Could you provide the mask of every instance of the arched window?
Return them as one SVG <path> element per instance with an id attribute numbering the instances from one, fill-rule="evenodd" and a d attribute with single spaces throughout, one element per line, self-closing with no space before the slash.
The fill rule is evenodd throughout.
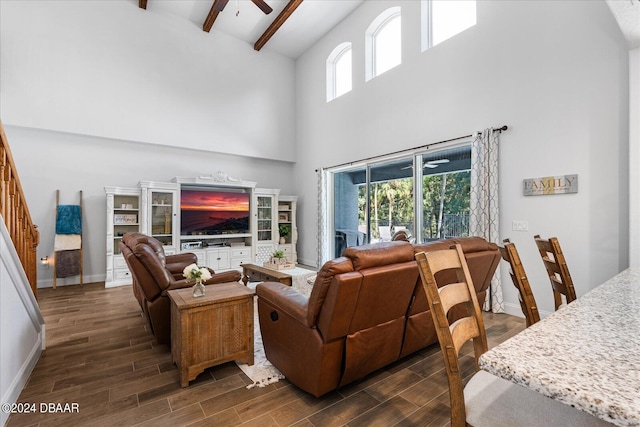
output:
<path id="1" fill-rule="evenodd" d="M 370 25 L 365 33 L 366 71 L 366 79 L 367 81 L 393 68 L 401 63 L 401 7 L 392 7 L 381 13 Z"/>
<path id="2" fill-rule="evenodd" d="M 352 90 L 352 47 L 350 42 L 344 42 L 337 46 L 328 57 L 326 63 L 327 85 L 327 102 L 328 102 Z"/>
<path id="3" fill-rule="evenodd" d="M 476 0 L 458 0 L 454 1 L 442 0 L 421 0 L 422 11 L 421 15 L 422 23 L 422 50 L 424 51 L 431 47 L 436 45 L 475 25 L 476 23 Z"/>

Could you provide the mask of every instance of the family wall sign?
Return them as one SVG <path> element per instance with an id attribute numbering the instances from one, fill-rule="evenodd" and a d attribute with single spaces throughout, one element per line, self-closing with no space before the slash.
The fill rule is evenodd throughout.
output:
<path id="1" fill-rule="evenodd" d="M 571 174 L 573 175 L 555 176 L 525 179 L 523 181 L 523 195 L 526 196 L 551 195 L 577 193 L 578 191 L 578 174 Z"/>

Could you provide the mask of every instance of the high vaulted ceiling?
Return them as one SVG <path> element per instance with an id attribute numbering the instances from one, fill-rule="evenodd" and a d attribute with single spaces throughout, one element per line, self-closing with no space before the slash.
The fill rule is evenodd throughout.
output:
<path id="1" fill-rule="evenodd" d="M 635 48 L 640 47 L 640 0 L 606 0 L 606 1 L 618 23 L 628 43 L 630 48 Z"/>
<path id="2" fill-rule="evenodd" d="M 304 0 L 266 43 L 265 48 L 296 59 L 366 0 Z M 212 32 L 220 31 L 242 40 L 253 46 L 288 4 L 291 0 L 264 0 L 274 11 L 266 15 L 250 0 L 229 0 L 224 9 L 216 18 Z M 214 4 L 214 0 L 138 0 L 140 4 L 145 4 L 148 11 L 155 13 L 171 14 L 190 21 L 201 30 Z M 606 0 L 621 28 L 631 48 L 640 46 L 640 0 Z"/>
<path id="3" fill-rule="evenodd" d="M 297 58 L 361 4 L 365 0 L 303 0 L 267 42 L 263 49 L 271 50 L 292 58 Z M 253 46 L 290 2 L 289 0 L 264 0 L 274 11 L 266 15 L 251 0 L 229 0 L 223 11 L 218 14 L 211 31 L 211 37 L 215 37 L 215 32 L 220 31 L 242 40 Z M 146 9 L 151 13 L 171 14 L 190 21 L 201 30 L 210 12 L 215 0 L 146 0 Z"/>

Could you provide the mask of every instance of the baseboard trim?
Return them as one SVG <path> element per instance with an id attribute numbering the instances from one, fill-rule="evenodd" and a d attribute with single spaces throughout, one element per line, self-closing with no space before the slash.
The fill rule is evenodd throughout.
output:
<path id="1" fill-rule="evenodd" d="M 318 269 L 322 266 L 317 266 L 317 260 L 315 259 L 312 260 L 308 259 L 301 258 L 299 257 L 297 261 L 298 263 L 304 265 L 308 266 Z"/>
<path id="2" fill-rule="evenodd" d="M 61 278 L 57 279 L 56 287 L 61 286 L 79 285 L 79 276 L 74 276 L 67 278 Z M 98 282 L 105 282 L 106 274 L 97 274 L 95 275 L 83 275 L 83 284 L 93 283 Z M 53 288 L 53 278 L 50 279 L 38 280 L 37 285 L 38 288 Z"/>
<path id="3" fill-rule="evenodd" d="M 504 305 L 505 309 L 505 313 L 508 314 L 519 317 L 524 318 L 524 315 L 521 308 L 519 304 L 517 304 L 505 302 Z M 539 313 L 541 319 L 546 317 L 553 313 L 552 312 L 542 311 L 538 309 Z"/>
<path id="4" fill-rule="evenodd" d="M 2 403 L 12 403 L 17 401 L 31 374 L 36 365 L 45 346 L 44 337 L 45 326 L 43 324 L 41 332 L 38 335 L 38 339 L 34 344 L 27 358 L 22 365 L 19 371 L 15 376 L 2 399 Z M 4 426 L 9 417 L 10 414 L 2 411 L 0 413 L 0 425 Z"/>

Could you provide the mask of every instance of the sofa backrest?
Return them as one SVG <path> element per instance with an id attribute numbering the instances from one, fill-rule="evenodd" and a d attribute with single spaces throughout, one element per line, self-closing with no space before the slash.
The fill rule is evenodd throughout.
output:
<path id="1" fill-rule="evenodd" d="M 346 306 L 344 293 L 352 293 L 346 289 L 332 289 L 332 284 L 336 282 L 347 281 L 352 284 L 353 277 L 360 277 L 360 274 L 341 277 L 343 274 L 353 272 L 374 266 L 383 266 L 413 260 L 413 251 L 407 242 L 388 242 L 372 245 L 365 245 L 347 248 L 341 257 L 327 261 L 318 272 L 309 299 L 308 321 L 312 326 L 319 322 L 328 327 L 327 322 L 334 317 L 328 313 L 331 311 L 338 315 L 346 310 L 351 312 Z M 325 302 L 328 297 L 332 305 L 324 309 L 324 314 L 319 318 Z M 325 341 L 330 340 L 324 335 Z M 328 336 L 335 336 L 331 332 Z"/>
<path id="2" fill-rule="evenodd" d="M 462 246 L 480 302 L 484 297 L 500 259 L 498 246 L 479 237 L 455 238 L 414 245 L 404 241 L 389 242 L 346 248 L 342 257 L 326 262 L 319 272 L 309 299 L 308 324 L 317 326 L 325 343 L 346 338 L 343 385 L 357 378 L 362 372 L 367 373 L 387 364 L 386 360 L 409 354 L 432 343 L 437 340 L 431 319 L 425 294 L 414 257 L 416 252 L 446 249 L 457 243 Z M 454 272 L 443 271 L 437 277 L 443 283 L 451 283 L 457 280 Z M 460 313 L 454 307 L 452 316 L 457 317 Z M 349 365 L 351 360 L 355 361 L 353 366 Z"/>
<path id="3" fill-rule="evenodd" d="M 343 257 L 327 262 L 320 271 L 309 300 L 309 311 L 317 314 L 317 327 L 325 342 L 345 338 L 344 372 L 341 383 L 346 384 L 390 363 L 398 358 L 401 350 L 407 312 L 410 305 L 418 273 L 412 245 L 407 242 L 390 242 L 379 244 L 347 248 Z"/>
<path id="4" fill-rule="evenodd" d="M 474 286 L 481 306 L 495 271 L 501 258 L 498 246 L 479 237 L 458 238 L 446 239 L 414 245 L 414 253 L 445 249 L 449 249 L 453 244 L 460 244 L 466 259 Z M 437 338 L 426 296 L 420 278 L 418 278 L 414 293 L 414 299 L 408 314 L 406 331 L 401 356 L 405 356 L 436 342 Z M 458 280 L 453 271 L 442 271 L 437 274 L 436 278 L 439 285 L 449 284 Z M 451 322 L 465 315 L 465 307 L 459 306 L 451 308 L 449 315 Z"/>
<path id="5" fill-rule="evenodd" d="M 453 244 L 460 244 L 470 271 L 472 280 L 477 293 L 484 293 L 489 286 L 501 256 L 497 245 L 487 241 L 483 238 L 479 237 L 467 237 L 463 238 L 455 238 L 439 240 L 420 244 L 414 244 L 414 253 L 431 251 L 451 248 Z M 426 295 L 419 279 L 415 291 L 416 298 L 410 314 L 420 311 L 428 310 Z M 452 283 L 457 280 L 455 273 L 444 271 L 437 277 L 438 283 L 447 284 Z M 484 301 L 478 301 L 481 305 Z"/>

